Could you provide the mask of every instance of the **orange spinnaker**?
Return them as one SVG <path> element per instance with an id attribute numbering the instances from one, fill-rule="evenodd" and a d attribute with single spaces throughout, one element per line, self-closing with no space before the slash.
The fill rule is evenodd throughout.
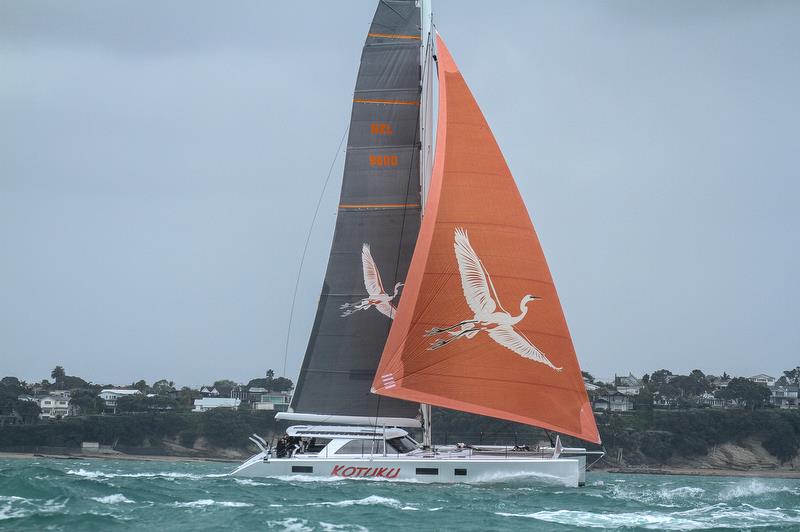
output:
<path id="1" fill-rule="evenodd" d="M 442 39 L 437 36 L 440 95 L 436 153 L 426 209 L 401 301 L 373 383 L 374 393 L 525 423 L 599 443 L 599 435 L 563 312 L 541 246 L 515 183 L 491 131 Z M 428 334 L 432 330 L 474 320 L 479 309 L 492 310 L 485 294 L 496 303 L 495 315 L 481 314 L 482 322 L 461 324 L 450 332 L 468 331 L 459 338 L 447 331 Z M 528 312 L 517 324 L 500 329 L 497 324 L 508 316 L 518 316 L 525 307 Z M 455 244 L 458 230 L 463 230 L 460 247 Z M 451 340 L 444 345 L 431 349 L 438 340 Z M 542 299 L 530 301 L 522 299 L 529 294 Z M 471 249 L 463 244 L 465 234 Z"/>

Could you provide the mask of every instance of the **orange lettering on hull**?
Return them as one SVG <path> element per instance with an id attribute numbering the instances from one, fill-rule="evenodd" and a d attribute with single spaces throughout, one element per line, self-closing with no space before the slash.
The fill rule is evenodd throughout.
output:
<path id="1" fill-rule="evenodd" d="M 399 475 L 400 468 L 374 467 L 357 467 L 341 465 L 334 465 L 332 470 L 330 476 L 349 478 L 357 478 L 378 477 L 390 479 L 395 478 Z"/>

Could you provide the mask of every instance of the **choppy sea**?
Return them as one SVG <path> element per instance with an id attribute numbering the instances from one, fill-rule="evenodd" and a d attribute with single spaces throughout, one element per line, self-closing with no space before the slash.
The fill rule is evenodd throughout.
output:
<path id="1" fill-rule="evenodd" d="M 243 530 L 343 531 L 352 530 L 581 530 L 589 528 L 636 530 L 718 530 L 729 529 L 800 530 L 800 480 L 634 475 L 590 473 L 585 488 L 571 489 L 555 486 L 537 486 L 523 479 L 479 485 L 435 485 L 365 480 L 308 481 L 302 478 L 240 479 L 226 476 L 234 464 L 137 461 L 30 459 L 0 460 L 0 529 L 27 530 L 156 530 L 160 531 Z"/>

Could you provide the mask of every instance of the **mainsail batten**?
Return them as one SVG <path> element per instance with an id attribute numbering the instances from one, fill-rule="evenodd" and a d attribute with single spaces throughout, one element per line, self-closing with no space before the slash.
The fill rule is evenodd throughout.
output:
<path id="1" fill-rule="evenodd" d="M 380 395 L 431 404 L 531 424 L 595 442 L 600 441 L 569 332 L 544 255 L 522 199 L 490 129 L 442 39 L 437 37 L 439 80 L 439 109 L 436 153 L 423 222 L 405 286 L 405 295 L 398 309 L 373 384 L 373 391 Z"/>
<path id="2" fill-rule="evenodd" d="M 415 418 L 419 405 L 369 394 L 370 387 L 402 289 L 416 239 L 420 224 L 419 141 L 420 72 L 420 11 L 414 0 L 383 0 L 378 4 L 363 50 L 355 88 L 339 208 L 330 257 L 315 320 L 291 406 L 294 412 L 333 416 Z"/>

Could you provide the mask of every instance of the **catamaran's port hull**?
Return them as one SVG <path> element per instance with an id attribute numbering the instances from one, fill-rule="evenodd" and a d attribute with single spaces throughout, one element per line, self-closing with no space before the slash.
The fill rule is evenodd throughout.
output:
<path id="1" fill-rule="evenodd" d="M 329 479 L 333 478 L 408 481 L 431 483 L 467 483 L 511 481 L 517 479 L 543 484 L 555 484 L 576 487 L 585 482 L 585 457 L 549 459 L 541 458 L 453 458 L 387 457 L 361 458 L 323 458 L 303 457 L 266 460 L 263 453 L 251 458 L 231 473 L 235 477 L 307 477 L 311 479 Z"/>

